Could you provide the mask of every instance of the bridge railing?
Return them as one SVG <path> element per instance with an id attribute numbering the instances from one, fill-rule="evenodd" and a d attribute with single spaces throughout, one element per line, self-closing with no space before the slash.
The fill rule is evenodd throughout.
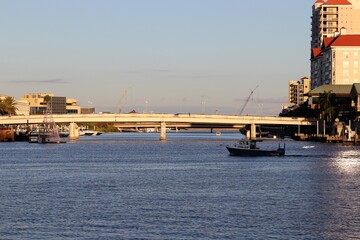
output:
<path id="1" fill-rule="evenodd" d="M 192 114 L 150 114 L 132 113 L 130 114 L 75 114 L 53 115 L 54 121 L 57 123 L 68 123 L 72 122 L 81 123 L 91 123 L 102 122 L 106 123 L 143 122 L 166 122 L 173 123 L 177 122 L 181 123 L 214 124 L 268 124 L 291 125 L 315 125 L 317 121 L 313 119 L 301 118 L 278 117 L 264 116 L 247 116 L 225 115 L 214 115 Z M 42 123 L 44 115 L 31 115 L 27 116 L 0 116 L 0 125 L 35 124 Z"/>

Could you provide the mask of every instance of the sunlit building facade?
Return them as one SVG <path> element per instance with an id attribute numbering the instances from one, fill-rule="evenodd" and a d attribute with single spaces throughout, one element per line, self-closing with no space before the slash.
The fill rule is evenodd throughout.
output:
<path id="1" fill-rule="evenodd" d="M 308 77 L 304 77 L 297 81 L 289 81 L 289 89 L 288 100 L 290 104 L 296 105 L 300 105 L 307 101 L 307 94 L 310 90 L 310 80 Z"/>
<path id="2" fill-rule="evenodd" d="M 360 75 L 359 76 L 360 67 L 359 69 L 360 55 L 360 34 L 347 34 L 345 29 L 341 29 L 340 33 L 338 36 L 330 38 L 324 38 L 322 48 L 320 49 L 313 49 L 311 60 L 311 89 L 327 84 L 334 85 L 351 85 L 354 83 L 359 83 Z"/>
<path id="3" fill-rule="evenodd" d="M 80 111 L 81 107 L 77 105 L 77 101 L 74 99 L 68 99 L 65 97 L 55 96 L 54 94 L 48 93 L 31 93 L 22 96 L 21 100 L 28 101 L 29 103 L 29 109 L 30 115 L 41 114 L 45 113 L 45 112 L 47 108 L 47 102 L 50 104 L 52 111 L 53 114 L 80 114 Z"/>
<path id="4" fill-rule="evenodd" d="M 312 21 L 311 23 L 312 27 L 311 44 L 311 48 L 320 48 L 325 37 L 334 37 L 334 34 L 338 33 L 341 28 L 347 28 L 348 33 L 352 34 L 356 33 L 360 33 L 360 0 L 317 0 L 314 4 L 312 10 Z"/>

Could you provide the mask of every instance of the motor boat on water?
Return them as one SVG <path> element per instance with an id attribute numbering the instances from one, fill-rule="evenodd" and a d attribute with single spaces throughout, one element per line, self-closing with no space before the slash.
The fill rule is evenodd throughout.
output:
<path id="1" fill-rule="evenodd" d="M 79 135 L 82 136 L 92 136 L 101 135 L 102 133 L 103 132 L 99 132 L 94 130 L 81 130 L 80 132 L 79 130 Z"/>
<path id="2" fill-rule="evenodd" d="M 226 146 L 231 156 L 284 156 L 285 154 L 285 143 L 283 147 L 280 147 L 280 143 L 276 150 L 261 149 L 257 146 L 257 142 L 261 142 L 261 140 L 241 140 L 231 146 Z"/>

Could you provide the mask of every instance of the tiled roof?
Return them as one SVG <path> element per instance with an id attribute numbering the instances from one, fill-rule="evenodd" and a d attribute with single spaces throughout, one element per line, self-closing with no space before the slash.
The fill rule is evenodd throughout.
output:
<path id="1" fill-rule="evenodd" d="M 323 43 L 325 44 L 323 44 L 325 48 L 329 46 L 332 42 L 334 39 L 333 37 L 324 37 L 323 39 Z"/>
<path id="2" fill-rule="evenodd" d="M 315 58 L 319 56 L 320 54 L 321 56 L 321 49 L 319 48 L 313 48 L 312 51 L 312 58 Z"/>
<path id="3" fill-rule="evenodd" d="M 325 5 L 353 5 L 347 0 L 329 0 L 327 1 L 325 1 L 327 2 L 323 4 Z"/>
<path id="4" fill-rule="evenodd" d="M 331 44 L 331 46 L 360 46 L 360 35 L 339 35 Z M 325 43 L 325 38 L 324 41 Z"/>
<path id="5" fill-rule="evenodd" d="M 321 93 L 324 93 L 325 90 L 327 92 L 331 91 L 331 92 L 336 94 L 337 95 L 349 95 L 351 91 L 352 85 L 323 85 L 319 87 L 312 90 L 308 93 L 309 96 L 318 95 Z"/>
<path id="6" fill-rule="evenodd" d="M 314 3 L 324 3 L 324 0 L 318 0 Z"/>

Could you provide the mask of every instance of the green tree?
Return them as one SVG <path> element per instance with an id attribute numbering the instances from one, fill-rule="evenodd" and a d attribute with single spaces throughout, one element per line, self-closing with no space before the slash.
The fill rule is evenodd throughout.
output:
<path id="1" fill-rule="evenodd" d="M 47 103 L 49 103 L 51 100 L 51 96 L 47 95 L 45 96 L 43 101 Z"/>
<path id="2" fill-rule="evenodd" d="M 18 110 L 16 106 L 16 102 L 14 98 L 12 97 L 7 97 L 3 99 L 0 99 L 0 115 L 15 115 L 17 110 Z"/>
<path id="3" fill-rule="evenodd" d="M 335 112 L 335 100 L 336 96 L 331 90 L 329 91 L 324 91 L 324 93 L 320 93 L 319 98 L 320 110 L 322 119 L 326 119 L 328 122 L 332 120 L 334 116 Z"/>

